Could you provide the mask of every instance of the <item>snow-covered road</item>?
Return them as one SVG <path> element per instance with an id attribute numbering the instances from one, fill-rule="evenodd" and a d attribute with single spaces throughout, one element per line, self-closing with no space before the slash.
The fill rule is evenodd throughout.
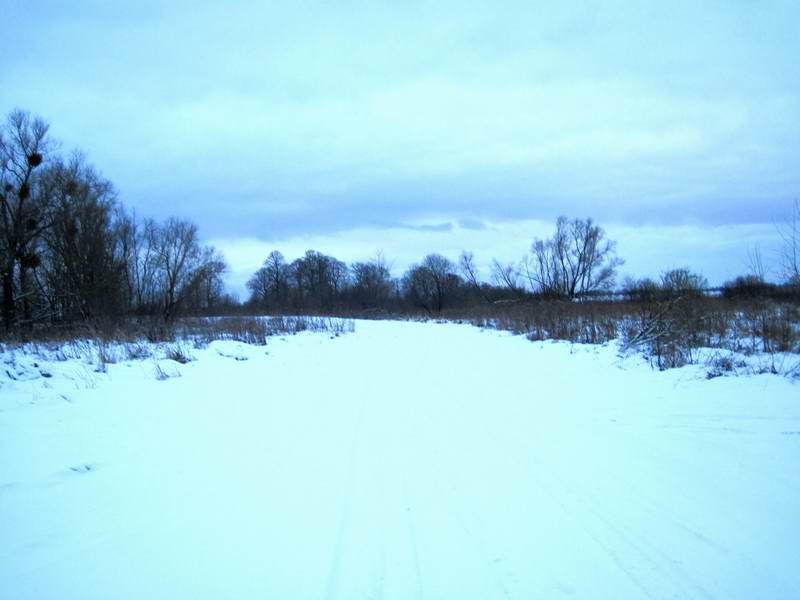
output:
<path id="1" fill-rule="evenodd" d="M 620 360 L 612 347 L 574 347 L 560 343 L 531 343 L 520 337 L 458 325 L 358 321 L 355 333 L 334 339 L 316 333 L 272 340 L 266 348 L 216 342 L 189 364 L 172 367 L 182 376 L 156 382 L 151 361 L 111 364 L 107 375 L 71 362 L 48 365 L 52 378 L 7 382 L 0 389 L 0 599 L 209 598 L 342 599 L 721 598 L 800 598 L 800 400 L 797 385 L 773 375 L 703 380 L 695 367 L 658 374 L 634 359 Z"/>

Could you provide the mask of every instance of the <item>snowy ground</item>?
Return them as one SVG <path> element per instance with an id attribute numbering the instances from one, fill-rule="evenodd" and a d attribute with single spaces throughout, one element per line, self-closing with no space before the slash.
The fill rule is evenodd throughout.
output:
<path id="1" fill-rule="evenodd" d="M 634 359 L 619 360 L 613 347 L 578 347 L 563 343 L 531 343 L 520 337 L 458 325 L 358 321 L 355 333 L 336 338 L 314 333 L 273 340 L 265 348 L 217 341 L 187 364 L 162 362 L 162 371 L 179 376 L 157 381 L 153 360 L 113 363 L 104 374 L 77 360 L 47 363 L 30 356 L 0 355 L 0 577 L 0 597 L 6 600 L 187 598 L 362 599 L 701 598 L 800 598 L 800 386 L 776 375 L 706 379 L 697 367 L 658 373 Z"/>

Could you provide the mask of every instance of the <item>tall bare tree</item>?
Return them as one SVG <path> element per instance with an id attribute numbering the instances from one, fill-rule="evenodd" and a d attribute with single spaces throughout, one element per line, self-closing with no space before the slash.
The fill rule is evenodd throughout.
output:
<path id="1" fill-rule="evenodd" d="M 406 273 L 403 280 L 403 287 L 407 297 L 411 302 L 431 313 L 439 313 L 453 300 L 462 282 L 456 271 L 455 265 L 447 258 L 439 254 L 428 254 L 419 265 L 412 266 Z"/>
<path id="2" fill-rule="evenodd" d="M 475 263 L 473 252 L 463 251 L 459 257 L 459 262 L 458 267 L 461 275 L 466 284 L 486 302 L 492 302 L 490 295 L 486 292 L 486 287 L 480 282 L 479 277 L 478 269 Z"/>
<path id="3" fill-rule="evenodd" d="M 189 221 L 171 217 L 164 224 L 160 229 L 158 237 L 157 250 L 159 265 L 162 275 L 162 306 L 164 319 L 168 321 L 173 320 L 177 313 L 179 305 L 195 276 L 195 270 L 198 266 L 201 251 L 197 235 L 197 227 Z"/>
<path id="4" fill-rule="evenodd" d="M 40 186 L 35 173 L 43 163 L 51 144 L 48 138 L 49 125 L 42 119 L 22 110 L 14 110 L 9 114 L 5 123 L 0 130 L 0 278 L 2 282 L 2 320 L 6 330 L 12 329 L 17 317 L 17 303 L 22 300 L 24 313 L 30 313 L 28 272 L 40 263 L 35 247 L 42 233 L 50 224 L 47 212 L 47 198 Z M 27 320 L 31 315 L 25 314 Z"/>
<path id="5" fill-rule="evenodd" d="M 207 311 L 214 308 L 224 299 L 224 287 L 223 276 L 228 270 L 228 266 L 222 255 L 212 246 L 203 246 L 200 251 L 197 263 L 194 268 L 193 273 L 185 294 L 185 307 L 190 310 L 201 311 Z"/>
<path id="6" fill-rule="evenodd" d="M 385 308 L 393 289 L 390 267 L 383 254 L 379 252 L 373 259 L 365 262 L 357 262 L 351 265 L 353 293 L 354 299 L 361 309 Z"/>
<path id="7" fill-rule="evenodd" d="M 51 187 L 51 226 L 43 235 L 43 246 L 46 251 L 43 263 L 48 285 L 47 290 L 51 307 L 56 308 L 54 315 L 67 319 L 119 315 L 128 308 L 124 283 L 126 266 L 123 255 L 118 252 L 115 219 L 117 206 L 116 193 L 111 183 L 98 174 L 81 153 L 76 153 L 66 162 L 56 159 L 48 168 L 44 176 Z"/>
<path id="8" fill-rule="evenodd" d="M 493 259 L 492 266 L 492 278 L 495 284 L 508 290 L 516 297 L 520 297 L 524 296 L 524 284 L 520 284 L 520 269 L 513 263 L 500 263 L 497 259 Z"/>
<path id="9" fill-rule="evenodd" d="M 282 253 L 278 251 L 272 251 L 262 265 L 247 282 L 247 286 L 251 293 L 251 302 L 267 310 L 281 309 L 285 307 L 288 297 L 289 275 L 290 277 L 289 267 Z"/>
<path id="10" fill-rule="evenodd" d="M 270 294 L 271 290 L 270 285 L 270 279 L 268 275 L 266 266 L 262 265 L 248 280 L 246 284 L 250 292 L 250 302 L 254 305 L 264 308 L 269 308 Z"/>
<path id="11" fill-rule="evenodd" d="M 782 241 L 782 245 L 780 251 L 780 257 L 781 273 L 785 282 L 791 285 L 800 286 L 800 198 L 793 201 L 791 217 L 783 224 L 778 226 L 778 231 Z"/>
<path id="12" fill-rule="evenodd" d="M 661 276 L 661 290 L 669 296 L 675 297 L 698 296 L 702 295 L 708 287 L 708 281 L 703 275 L 693 272 L 687 267 L 682 267 L 665 271 Z"/>
<path id="13" fill-rule="evenodd" d="M 558 218 L 554 235 L 548 239 L 535 238 L 531 250 L 531 256 L 526 265 L 526 274 L 533 291 L 548 295 L 573 299 L 588 294 L 613 288 L 617 268 L 624 262 L 616 256 L 615 243 L 607 239 L 604 230 L 595 224 L 590 218 L 569 220 L 563 216 Z"/>

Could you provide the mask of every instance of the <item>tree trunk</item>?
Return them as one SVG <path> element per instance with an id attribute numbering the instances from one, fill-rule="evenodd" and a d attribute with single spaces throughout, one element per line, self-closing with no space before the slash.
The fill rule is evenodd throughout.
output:
<path id="1" fill-rule="evenodd" d="M 20 292 L 22 300 L 23 312 L 23 327 L 27 330 L 32 329 L 32 304 L 30 299 L 28 275 L 26 266 L 20 265 L 19 278 Z"/>
<path id="2" fill-rule="evenodd" d="M 14 289 L 13 280 L 13 269 L 5 269 L 2 274 L 3 299 L 2 314 L 4 327 L 5 331 L 10 331 L 14 323 L 15 317 Z"/>

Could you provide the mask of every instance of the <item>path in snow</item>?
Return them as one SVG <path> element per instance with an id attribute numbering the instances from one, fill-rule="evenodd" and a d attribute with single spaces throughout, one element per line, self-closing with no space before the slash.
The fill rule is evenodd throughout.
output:
<path id="1" fill-rule="evenodd" d="M 0 406 L 0 598 L 176 598 L 443 599 L 616 598 L 800 598 L 800 434 L 800 408 L 795 385 L 774 376 L 703 381 L 690 370 L 656 373 L 629 360 L 620 365 L 611 348 L 572 349 L 566 344 L 533 344 L 517 337 L 455 325 L 358 322 L 356 333 L 332 340 L 319 335 L 303 335 L 244 350 L 250 360 L 236 361 L 209 348 L 167 382 L 154 381 L 148 363 L 114 364 L 92 389 L 64 389 L 68 402 L 43 401 L 22 385 L 14 389 L 18 402 Z"/>

